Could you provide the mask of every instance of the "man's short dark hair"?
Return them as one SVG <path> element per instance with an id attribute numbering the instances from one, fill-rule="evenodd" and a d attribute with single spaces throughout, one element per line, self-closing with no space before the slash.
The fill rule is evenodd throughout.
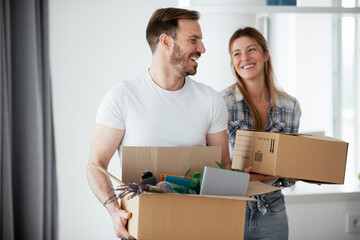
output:
<path id="1" fill-rule="evenodd" d="M 156 49 L 157 43 L 158 45 L 160 35 L 164 33 L 170 36 L 176 40 L 177 35 L 178 21 L 180 19 L 199 20 L 200 17 L 199 12 L 191 10 L 176 8 L 162 8 L 156 10 L 153 14 L 149 21 L 146 31 L 146 38 L 151 49 L 152 53 L 154 53 Z"/>

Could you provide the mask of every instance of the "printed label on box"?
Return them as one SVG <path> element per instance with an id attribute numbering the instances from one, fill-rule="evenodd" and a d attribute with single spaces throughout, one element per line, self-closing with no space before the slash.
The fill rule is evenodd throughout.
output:
<path id="1" fill-rule="evenodd" d="M 235 158 L 239 160 L 231 167 L 239 169 L 243 169 L 246 167 L 251 166 L 252 157 L 253 149 L 253 137 L 245 134 L 240 134 L 238 133 L 236 137 L 236 143 L 235 141 L 236 148 L 234 149 L 233 158 L 234 159 Z"/>
<path id="2" fill-rule="evenodd" d="M 275 141 L 275 139 L 271 139 L 270 149 L 270 153 L 274 153 Z"/>
<path id="3" fill-rule="evenodd" d="M 254 161 L 261 162 L 262 162 L 262 158 L 263 154 L 261 151 L 259 151 L 255 152 L 255 154 Z"/>
<path id="4" fill-rule="evenodd" d="M 274 173 L 274 163 L 276 152 L 276 143 L 277 145 L 276 139 L 268 134 L 264 135 L 260 135 L 259 133 L 255 133 L 256 137 L 255 138 L 253 151 L 254 151 L 252 155 L 253 157 L 251 165 L 252 167 L 252 171 L 261 173 L 271 175 Z"/>

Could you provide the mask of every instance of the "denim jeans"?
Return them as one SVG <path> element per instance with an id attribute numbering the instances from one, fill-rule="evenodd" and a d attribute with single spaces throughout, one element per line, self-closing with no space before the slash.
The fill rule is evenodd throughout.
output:
<path id="1" fill-rule="evenodd" d="M 260 240 L 287 240 L 289 233 L 288 224 L 288 220 L 285 207 L 284 197 L 280 190 L 276 192 L 270 193 L 265 195 L 264 199 L 267 207 L 267 211 L 265 215 L 262 215 L 259 211 L 256 202 L 247 201 L 245 228 L 244 239 L 251 240 L 255 239 Z"/>

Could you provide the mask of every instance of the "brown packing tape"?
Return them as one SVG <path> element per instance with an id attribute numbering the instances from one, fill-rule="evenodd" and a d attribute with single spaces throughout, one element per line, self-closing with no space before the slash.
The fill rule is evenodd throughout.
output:
<path id="1" fill-rule="evenodd" d="M 264 194 L 270 192 L 281 190 L 281 188 L 280 188 L 265 184 L 259 181 L 250 181 L 249 183 L 247 195 L 250 196 L 252 196 Z"/>

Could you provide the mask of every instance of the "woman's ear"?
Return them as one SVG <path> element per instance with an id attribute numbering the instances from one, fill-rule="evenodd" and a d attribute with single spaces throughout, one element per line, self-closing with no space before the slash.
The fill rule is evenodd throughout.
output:
<path id="1" fill-rule="evenodd" d="M 265 54 L 265 62 L 266 62 L 270 59 L 270 55 L 269 51 L 267 51 L 263 54 Z"/>

